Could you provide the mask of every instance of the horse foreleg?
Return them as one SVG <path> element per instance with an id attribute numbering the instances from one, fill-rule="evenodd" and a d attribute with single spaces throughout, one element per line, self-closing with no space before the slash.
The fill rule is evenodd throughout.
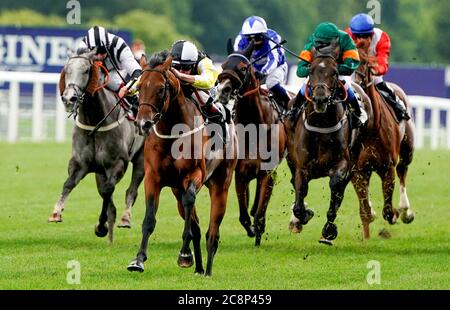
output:
<path id="1" fill-rule="evenodd" d="M 395 224 L 399 216 L 399 213 L 397 209 L 393 207 L 392 200 L 395 184 L 394 166 L 390 165 L 387 170 L 382 172 L 378 172 L 382 180 L 382 188 L 384 199 L 383 218 L 391 224 Z"/>
<path id="2" fill-rule="evenodd" d="M 62 212 L 64 209 L 66 199 L 70 193 L 85 176 L 88 172 L 88 166 L 82 166 L 72 157 L 70 161 L 69 160 L 68 173 L 69 175 L 64 184 L 62 192 L 59 198 L 55 204 L 53 211 L 51 215 L 48 219 L 48 222 L 62 222 Z"/>
<path id="3" fill-rule="evenodd" d="M 135 202 L 138 194 L 138 189 L 144 177 L 143 159 L 142 162 L 138 161 L 133 163 L 132 175 L 130 184 L 126 192 L 126 196 L 125 200 L 126 204 L 126 208 L 123 213 L 120 220 L 119 224 L 117 226 L 120 228 L 131 228 L 131 220 L 132 216 L 131 209 Z"/>
<path id="4" fill-rule="evenodd" d="M 160 193 L 160 188 L 159 184 L 152 182 L 149 179 L 154 176 L 145 175 L 146 193 L 146 208 L 145 215 L 142 226 L 142 238 L 139 250 L 135 259 L 130 262 L 127 268 L 130 271 L 135 271 L 144 272 L 144 263 L 147 259 L 147 254 L 148 240 L 150 236 L 153 232 L 156 225 L 156 214 L 158 206 Z"/>
<path id="5" fill-rule="evenodd" d="M 336 224 L 334 222 L 337 216 L 338 209 L 339 209 L 341 204 L 344 197 L 345 189 L 350 179 L 347 163 L 342 163 L 344 164 L 331 174 L 329 185 L 331 192 L 331 197 L 330 202 L 329 209 L 327 213 L 327 221 L 323 228 L 322 232 L 322 236 L 319 242 L 332 245 L 331 241 L 337 238 L 338 233 Z"/>
<path id="6" fill-rule="evenodd" d="M 254 229 L 251 224 L 251 220 L 248 213 L 249 197 L 249 182 L 245 176 L 236 171 L 235 174 L 235 187 L 238 201 L 239 205 L 239 220 L 241 224 L 245 229 L 249 237 L 255 237 Z"/>
<path id="7" fill-rule="evenodd" d="M 370 229 L 369 227 L 370 223 L 374 221 L 375 216 L 375 212 L 372 207 L 372 204 L 370 200 L 369 188 L 370 184 L 371 171 L 370 169 L 366 170 L 360 169 L 353 175 L 352 182 L 353 186 L 358 197 L 360 209 L 359 208 L 360 218 L 362 223 L 363 229 L 363 235 L 364 239 L 370 239 Z"/>
<path id="8" fill-rule="evenodd" d="M 193 258 L 192 253 L 189 246 L 191 241 L 193 237 L 191 229 L 191 221 L 192 211 L 194 207 L 195 203 L 196 195 L 196 186 L 194 181 L 190 181 L 181 196 L 181 200 L 182 206 L 184 210 L 184 220 L 185 224 L 182 236 L 183 242 L 182 247 L 179 254 L 178 261 L 178 265 L 181 267 L 191 267 L 193 264 Z"/>
<path id="9" fill-rule="evenodd" d="M 261 238 L 265 230 L 265 223 L 266 219 L 265 217 L 268 204 L 271 196 L 274 183 L 274 177 L 273 172 L 269 172 L 260 177 L 258 181 L 260 189 L 258 202 L 258 206 L 254 218 L 254 225 L 256 238 L 255 239 L 255 246 L 259 246 L 261 242 Z"/>
<path id="10" fill-rule="evenodd" d="M 295 175 L 295 179 L 296 199 L 294 206 L 292 210 L 294 216 L 298 219 L 298 223 L 294 224 L 297 226 L 298 232 L 301 232 L 303 225 L 306 225 L 309 221 L 314 215 L 314 213 L 311 209 L 307 209 L 304 200 L 308 193 L 309 185 L 308 187 L 309 179 L 302 173 L 300 168 L 298 168 Z M 291 218 L 291 224 L 292 222 L 292 216 Z"/>

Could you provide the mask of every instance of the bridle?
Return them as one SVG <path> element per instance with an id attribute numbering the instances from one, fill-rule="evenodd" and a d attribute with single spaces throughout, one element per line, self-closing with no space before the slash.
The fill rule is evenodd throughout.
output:
<path id="1" fill-rule="evenodd" d="M 237 72 L 235 70 L 227 69 L 223 70 L 219 77 L 219 81 L 222 77 L 226 76 L 234 80 L 238 85 L 233 91 L 231 95 L 231 99 L 241 98 L 252 94 L 258 91 L 260 86 L 258 81 L 256 84 L 254 89 L 244 92 L 250 81 L 252 64 L 249 59 L 245 56 L 237 53 L 233 53 L 228 56 L 228 59 L 235 57 L 241 58 L 246 64 L 245 71 L 243 75 L 241 71 Z"/>
<path id="2" fill-rule="evenodd" d="M 334 82 L 332 87 L 323 82 L 320 82 L 310 86 L 309 78 L 305 86 L 305 97 L 308 102 L 313 102 L 313 99 L 309 96 L 308 92 L 310 87 L 313 94 L 317 88 L 322 87 L 329 91 L 330 95 L 326 97 L 326 105 L 341 103 L 347 100 L 348 94 L 345 87 L 338 77 L 339 75 L 337 68 L 334 73 Z M 315 57 L 318 58 L 331 58 L 336 64 L 336 59 L 332 55 L 324 54 L 320 54 Z M 335 99 L 338 91 L 340 87 L 344 92 L 346 96 L 342 99 Z M 311 72 L 310 75 L 311 77 Z"/>
<path id="3" fill-rule="evenodd" d="M 147 68 L 142 71 L 141 76 L 145 72 L 155 72 L 159 73 L 163 76 L 164 80 L 164 92 L 162 100 L 163 104 L 161 108 L 149 102 L 139 100 L 139 106 L 148 106 L 156 113 L 149 121 L 152 126 L 156 125 L 162 118 L 167 111 L 171 102 L 177 97 L 180 91 L 181 87 L 178 80 L 178 87 L 175 87 L 176 91 L 172 99 L 169 95 L 171 89 L 170 80 L 167 75 L 166 71 L 163 71 L 156 69 Z"/>
<path id="4" fill-rule="evenodd" d="M 76 112 L 78 108 L 79 104 L 83 103 L 85 99 L 86 92 L 92 75 L 92 68 L 94 63 L 92 59 L 85 56 L 79 55 L 75 55 L 77 56 L 70 57 L 69 61 L 78 58 L 86 60 L 89 62 L 89 71 L 88 75 L 89 75 L 88 81 L 84 87 L 82 87 L 75 83 L 68 83 L 66 88 L 72 88 L 75 92 L 77 99 L 73 106 L 73 110 L 70 112 L 69 118 L 73 113 L 76 118 Z M 98 62 L 98 66 L 104 71 L 106 76 L 103 84 L 97 87 L 93 91 L 93 93 L 102 88 L 106 86 L 109 82 L 109 73 L 105 66 Z"/>

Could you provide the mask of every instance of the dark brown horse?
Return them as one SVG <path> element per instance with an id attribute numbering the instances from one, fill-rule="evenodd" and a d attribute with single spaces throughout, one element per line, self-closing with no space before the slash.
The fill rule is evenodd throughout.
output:
<path id="1" fill-rule="evenodd" d="M 275 103 L 270 100 L 266 91 L 262 90 L 255 76 L 253 67 L 244 52 L 243 54 L 230 54 L 222 65 L 223 71 L 219 76 L 218 99 L 222 104 L 226 104 L 231 100 L 235 100 L 235 119 L 239 143 L 239 157 L 235 172 L 235 184 L 239 205 L 240 215 L 239 219 L 249 237 L 255 237 L 255 245 L 260 246 L 261 237 L 265 230 L 265 215 L 276 177 L 276 168 L 284 156 L 286 148 L 286 136 L 283 124 L 281 123 L 280 114 L 276 108 Z M 256 178 L 256 192 L 253 206 L 250 213 L 254 218 L 253 226 L 248 212 L 249 200 L 249 183 Z M 246 53 L 251 53 L 251 46 Z"/>
<path id="2" fill-rule="evenodd" d="M 344 197 L 345 189 L 351 178 L 351 172 L 359 149 L 356 145 L 350 146 L 351 142 L 358 139 L 352 139 L 352 131 L 349 125 L 349 116 L 344 105 L 346 94 L 345 87 L 339 80 L 336 59 L 337 50 L 334 54 L 324 55 L 316 54 L 310 68 L 309 80 L 306 88 L 305 95 L 308 101 L 298 120 L 294 123 L 286 121 L 288 136 L 288 162 L 292 172 L 296 196 L 293 212 L 295 216 L 296 223 L 291 223 L 290 227 L 297 227 L 297 232 L 301 231 L 302 227 L 313 217 L 314 212 L 306 207 L 304 200 L 308 193 L 308 184 L 310 180 L 326 176 L 330 178 L 329 185 L 331 192 L 329 208 L 327 215 L 327 221 L 323 228 L 320 242 L 330 244 L 337 236 L 337 227 L 334 222 L 339 208 Z M 357 89 L 367 107 L 368 99 L 363 93 L 361 89 Z M 359 135 L 358 129 L 354 129 L 353 134 Z"/>
<path id="3" fill-rule="evenodd" d="M 370 56 L 368 56 L 368 45 L 361 42 L 358 46 L 361 62 L 355 76 L 372 101 L 373 117 L 368 121 L 367 132 L 357 164 L 357 170 L 352 180 L 354 187 L 359 199 L 360 207 L 360 215 L 363 226 L 363 233 L 365 238 L 369 238 L 369 225 L 374 219 L 374 213 L 369 195 L 369 184 L 371 175 L 374 170 L 380 177 L 382 181 L 382 188 L 384 199 L 383 218 L 391 224 L 395 223 L 399 215 L 404 223 L 411 223 L 414 218 L 406 192 L 406 178 L 408 167 L 412 160 L 414 148 L 413 124 L 412 120 L 398 122 L 393 110 L 384 100 L 375 87 L 370 67 Z M 400 201 L 398 210 L 392 206 L 392 199 L 395 183 L 395 169 L 400 180 Z M 393 83 L 389 83 L 396 93 L 410 110 L 409 100 L 401 88 Z"/>
<path id="4" fill-rule="evenodd" d="M 178 260 L 179 267 L 189 267 L 193 265 L 193 259 L 189 244 L 193 241 L 195 260 L 195 273 L 204 274 L 200 246 L 201 233 L 195 206 L 196 195 L 204 183 L 208 187 L 211 201 L 209 229 L 206 234 L 208 255 L 205 275 L 211 276 L 213 259 L 218 247 L 219 239 L 219 228 L 225 212 L 229 187 L 237 160 L 236 137 L 234 133 L 234 126 L 230 126 L 231 137 L 225 148 L 217 148 L 214 152 L 208 149 L 208 143 L 211 139 L 206 132 L 205 121 L 196 105 L 185 97 L 181 88 L 180 82 L 170 70 L 172 59 L 165 50 L 154 55 L 147 64 L 144 57 L 141 61 L 141 65 L 144 69 L 140 82 L 140 104 L 136 122 L 140 132 L 147 135 L 144 148 L 145 190 L 146 212 L 142 227 L 142 241 L 137 256 L 128 266 L 129 271 L 143 271 L 147 255 L 148 240 L 155 227 L 161 188 L 170 186 L 178 202 L 178 210 L 185 223 L 182 239 L 183 243 Z M 185 128 L 184 133 L 180 134 L 179 128 Z"/>

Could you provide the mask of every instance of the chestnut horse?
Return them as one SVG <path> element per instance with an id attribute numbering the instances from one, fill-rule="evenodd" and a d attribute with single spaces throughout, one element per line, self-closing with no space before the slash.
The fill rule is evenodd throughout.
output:
<path id="1" fill-rule="evenodd" d="M 238 130 L 240 154 L 235 172 L 235 183 L 240 213 L 239 221 L 245 229 L 249 237 L 255 237 L 255 245 L 260 246 L 261 237 L 265 230 L 265 215 L 276 177 L 276 168 L 284 156 L 286 148 L 286 134 L 278 111 L 275 106 L 276 103 L 270 100 L 266 91 L 262 90 L 255 76 L 254 69 L 247 57 L 251 54 L 252 45 L 243 54 L 231 53 L 222 65 L 223 70 L 218 79 L 220 83 L 218 87 L 218 99 L 222 104 L 226 104 L 231 100 L 235 100 L 235 120 Z M 252 209 L 250 214 L 255 218 L 253 226 L 248 212 L 249 198 L 249 183 L 256 178 L 256 193 Z M 245 134 L 249 132 L 249 137 Z"/>
<path id="2" fill-rule="evenodd" d="M 140 133 L 147 135 L 144 148 L 145 190 L 146 211 L 142 227 L 142 241 L 136 257 L 128 266 L 129 271 L 144 271 L 144 263 L 147 258 L 148 239 L 154 230 L 161 188 L 170 186 L 178 202 L 178 212 L 185 222 L 182 238 L 183 244 L 178 259 L 178 266 L 189 267 L 194 264 L 190 246 L 191 239 L 193 243 L 195 260 L 195 273 L 211 276 L 212 272 L 213 259 L 219 245 L 219 227 L 225 213 L 228 191 L 237 160 L 237 141 L 232 123 L 229 132 L 231 136 L 225 148 L 218 148 L 213 152 L 208 149 L 209 138 L 206 132 L 206 122 L 196 104 L 184 96 L 180 82 L 170 70 L 172 59 L 166 50 L 153 55 L 149 62 L 143 57 L 140 62 L 144 70 L 139 83 L 140 103 L 136 121 Z M 196 195 L 204 183 L 208 187 L 211 201 L 209 229 L 206 234 L 208 259 L 205 272 L 203 268 L 200 246 L 201 233 L 195 206 Z M 187 128 L 181 135 L 177 128 Z M 181 144 L 183 154 L 177 154 Z"/>
<path id="3" fill-rule="evenodd" d="M 320 242 L 331 245 L 333 240 L 338 236 L 337 227 L 334 222 L 343 199 L 346 186 L 351 179 L 354 162 L 358 156 L 359 148 L 357 144 L 351 145 L 351 141 L 358 141 L 359 129 L 351 129 L 349 123 L 349 116 L 344 103 L 347 94 L 344 85 L 339 81 L 336 58 L 337 52 L 324 55 L 319 53 L 315 55 L 310 67 L 310 73 L 305 92 L 307 102 L 297 121 L 293 122 L 287 119 L 285 123 L 288 135 L 288 163 L 293 175 L 293 181 L 296 193 L 296 198 L 292 213 L 295 217 L 291 218 L 290 228 L 296 227 L 296 232 L 300 232 L 302 228 L 313 217 L 314 212 L 306 207 L 304 200 L 308 193 L 308 184 L 311 180 L 326 176 L 330 177 L 329 185 L 331 192 L 331 197 L 327 217 L 327 221 L 323 228 Z M 369 100 L 360 87 L 356 87 L 368 111 Z M 290 102 L 291 106 L 295 99 Z M 352 135 L 358 137 L 353 139 Z"/>
<path id="4" fill-rule="evenodd" d="M 412 161 L 414 146 L 413 124 L 412 120 L 401 120 L 399 124 L 393 110 L 384 100 L 375 87 L 370 67 L 370 56 L 368 56 L 368 45 L 362 40 L 358 45 L 361 62 L 355 76 L 371 100 L 373 112 L 373 117 L 368 121 L 367 132 L 357 164 L 357 170 L 352 180 L 353 185 L 359 199 L 360 207 L 360 215 L 363 226 L 363 234 L 366 239 L 370 237 L 369 225 L 374 219 L 375 212 L 373 210 L 369 195 L 369 184 L 371 175 L 374 170 L 380 177 L 382 181 L 382 188 L 384 199 L 383 218 L 391 224 L 395 223 L 399 216 L 405 224 L 413 221 L 415 215 L 411 209 L 406 190 L 406 178 L 409 165 Z M 395 183 L 395 173 L 395 169 L 400 180 L 400 201 L 398 210 L 392 206 L 392 199 Z M 396 93 L 410 110 L 410 103 L 404 91 L 397 85 L 389 83 Z"/>

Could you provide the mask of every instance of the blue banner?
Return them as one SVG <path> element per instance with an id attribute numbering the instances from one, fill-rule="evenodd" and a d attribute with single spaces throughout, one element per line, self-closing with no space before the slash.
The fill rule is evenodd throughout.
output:
<path id="1" fill-rule="evenodd" d="M 78 29 L 56 28 L 30 27 L 0 27 L 0 71 L 23 71 L 46 72 L 60 72 L 67 59 L 67 50 L 71 48 L 74 52 L 79 43 L 86 34 L 88 30 Z M 120 31 L 114 32 L 110 32 L 121 36 L 129 45 L 131 41 L 131 33 L 127 31 Z"/>

